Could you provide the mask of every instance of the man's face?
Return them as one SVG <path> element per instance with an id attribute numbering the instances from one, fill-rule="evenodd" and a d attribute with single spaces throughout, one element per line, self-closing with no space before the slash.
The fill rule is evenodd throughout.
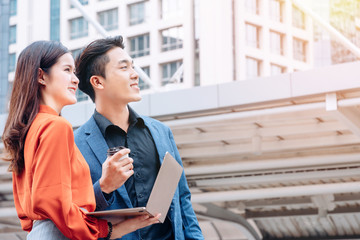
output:
<path id="1" fill-rule="evenodd" d="M 138 85 L 139 79 L 137 72 L 133 69 L 133 62 L 129 55 L 120 47 L 116 47 L 108 51 L 107 54 L 110 60 L 105 67 L 105 74 L 106 78 L 104 82 L 104 94 L 109 100 L 114 102 L 127 104 L 127 103 L 141 100 L 140 89 Z"/>

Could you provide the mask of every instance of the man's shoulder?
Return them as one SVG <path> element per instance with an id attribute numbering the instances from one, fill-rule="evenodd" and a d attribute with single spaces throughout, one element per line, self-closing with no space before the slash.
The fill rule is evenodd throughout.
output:
<path id="1" fill-rule="evenodd" d="M 89 120 L 82 125 L 74 131 L 74 134 L 75 138 L 82 137 L 82 135 L 83 135 L 91 129 L 91 125 L 92 127 L 94 120 L 92 115 Z"/>
<path id="2" fill-rule="evenodd" d="M 156 119 L 152 118 L 153 117 L 143 116 L 143 115 L 141 116 L 144 121 L 146 125 L 151 125 L 162 128 L 168 129 L 169 127 L 165 124 Z"/>

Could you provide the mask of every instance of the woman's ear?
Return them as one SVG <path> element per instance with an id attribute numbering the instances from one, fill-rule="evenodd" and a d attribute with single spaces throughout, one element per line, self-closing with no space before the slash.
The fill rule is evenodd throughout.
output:
<path id="1" fill-rule="evenodd" d="M 44 78 L 45 73 L 40 67 L 38 70 L 38 83 L 45 86 L 46 85 L 45 80 L 45 76 Z"/>
<path id="2" fill-rule="evenodd" d="M 102 89 L 104 88 L 103 81 L 104 83 L 104 79 L 101 77 L 95 75 L 90 78 L 90 82 L 94 89 L 96 88 L 97 89 Z"/>

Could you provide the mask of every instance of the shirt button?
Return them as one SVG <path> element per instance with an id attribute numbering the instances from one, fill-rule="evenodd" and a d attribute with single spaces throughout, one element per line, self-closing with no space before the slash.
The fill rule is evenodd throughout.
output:
<path id="1" fill-rule="evenodd" d="M 143 194 L 139 194 L 138 197 L 141 198 L 143 197 Z"/>
<path id="2" fill-rule="evenodd" d="M 140 178 L 141 176 L 141 175 L 138 171 L 136 174 L 136 177 Z"/>

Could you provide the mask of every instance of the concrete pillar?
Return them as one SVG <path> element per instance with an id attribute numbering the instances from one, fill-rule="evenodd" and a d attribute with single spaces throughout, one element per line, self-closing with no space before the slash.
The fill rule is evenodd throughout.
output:
<path id="1" fill-rule="evenodd" d="M 245 1 L 234 1 L 235 20 L 234 22 L 235 26 L 234 27 L 235 41 L 234 45 L 235 49 L 235 63 L 236 79 L 237 81 L 246 79 L 246 59 L 245 57 L 246 39 L 245 18 L 244 20 L 245 10 Z"/>
<path id="2" fill-rule="evenodd" d="M 183 24 L 184 34 L 183 44 L 184 54 L 183 62 L 184 72 L 184 83 L 183 83 L 186 87 L 190 87 L 194 86 L 195 71 L 194 66 L 195 68 L 195 43 L 194 20 L 194 0 L 186 0 L 184 3 L 184 26 Z"/>
<path id="3" fill-rule="evenodd" d="M 232 6 L 232 0 L 224 0 L 220 1 L 216 0 L 200 0 L 199 5 L 199 31 L 200 39 L 199 43 L 200 59 L 200 85 L 210 85 L 222 82 L 230 82 L 234 80 L 233 73 L 233 51 Z"/>
<path id="4" fill-rule="evenodd" d="M 158 56 L 159 56 L 160 52 L 160 50 L 159 46 L 161 46 L 161 42 L 160 34 L 157 28 L 151 28 L 150 33 L 150 51 L 151 57 Z M 150 67 L 150 71 L 151 79 L 154 84 L 155 88 L 159 88 L 160 87 L 161 77 L 160 67 L 157 61 L 153 60 L 155 61 L 151 61 Z M 156 0 L 150 0 L 148 5 L 152 12 L 153 13 L 149 15 L 149 22 L 152 23 L 152 22 L 157 23 L 159 22 L 160 14 L 160 1 Z"/>
<path id="5" fill-rule="evenodd" d="M 287 72 L 293 72 L 294 68 L 293 46 L 293 39 L 292 28 L 293 30 L 292 23 L 292 2 L 290 1 L 285 1 L 284 3 L 285 5 L 284 10 L 285 8 L 284 16 L 284 20 L 286 31 L 285 30 L 286 33 L 284 41 L 284 57 L 289 60 L 290 64 L 289 63 Z"/>

